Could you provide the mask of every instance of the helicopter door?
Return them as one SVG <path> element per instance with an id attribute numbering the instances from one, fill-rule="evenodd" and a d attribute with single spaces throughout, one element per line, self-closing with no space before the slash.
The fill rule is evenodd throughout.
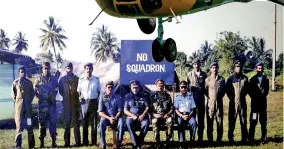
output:
<path id="1" fill-rule="evenodd" d="M 144 11 L 145 12 L 149 14 L 150 13 L 152 13 L 162 7 L 162 0 L 140 0 L 141 5 Z"/>

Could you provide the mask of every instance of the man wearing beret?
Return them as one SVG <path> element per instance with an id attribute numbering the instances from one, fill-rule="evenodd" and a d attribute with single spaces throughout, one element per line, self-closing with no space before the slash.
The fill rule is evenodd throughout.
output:
<path id="1" fill-rule="evenodd" d="M 225 81 L 224 77 L 220 76 L 218 73 L 218 64 L 214 61 L 210 66 L 211 75 L 205 80 L 205 93 L 207 97 L 206 107 L 207 131 L 207 137 L 209 142 L 213 142 L 213 125 L 214 119 L 216 116 L 217 128 L 217 142 L 221 142 L 222 141 L 223 129 L 223 98 L 225 94 Z"/>
<path id="2" fill-rule="evenodd" d="M 172 136 L 173 130 L 172 131 L 173 121 L 174 121 L 172 117 L 173 108 L 173 104 L 172 99 L 168 91 L 165 90 L 164 85 L 164 80 L 160 79 L 157 79 L 155 83 L 156 85 L 157 91 L 154 92 L 150 97 L 151 101 L 150 112 L 152 116 L 152 121 L 154 138 L 158 144 L 158 148 L 160 145 L 160 131 L 159 133 L 160 126 L 165 124 L 167 126 L 166 139 L 166 148 Z"/>
<path id="3" fill-rule="evenodd" d="M 134 148 L 140 149 L 143 144 L 144 140 L 144 138 L 146 135 L 148 130 L 149 124 L 148 109 L 149 111 L 150 102 L 148 96 L 144 93 L 142 91 L 140 84 L 140 82 L 135 80 L 130 82 L 131 93 L 126 94 L 125 98 L 124 111 L 124 112 L 127 117 L 126 118 L 126 123 Z M 137 124 L 140 126 L 141 130 L 139 136 L 137 136 L 134 130 L 134 128 Z"/>
<path id="4" fill-rule="evenodd" d="M 12 85 L 12 89 L 11 93 L 13 101 L 14 101 L 15 113 L 16 135 L 15 139 L 16 147 L 21 149 L 22 147 L 22 135 L 24 128 L 26 128 L 28 133 L 28 140 L 29 148 L 34 148 L 35 143 L 33 130 L 32 119 L 32 103 L 34 96 L 34 91 L 32 82 L 26 78 L 26 71 L 25 67 L 21 66 L 18 68 L 18 72 L 19 78 L 13 81 Z"/>
<path id="5" fill-rule="evenodd" d="M 189 90 L 192 94 L 196 104 L 197 113 L 196 111 L 197 116 L 198 126 L 197 124 L 198 130 L 198 140 L 199 142 L 203 140 L 204 121 L 205 111 L 205 80 L 207 76 L 205 72 L 200 69 L 200 60 L 198 59 L 194 59 L 192 63 L 193 63 L 193 70 L 189 72 L 187 78 Z"/>
<path id="6" fill-rule="evenodd" d="M 113 92 L 113 88 L 114 86 L 113 81 L 108 81 L 105 87 L 105 93 L 103 93 L 99 100 L 98 109 L 99 116 L 101 117 L 99 127 L 100 141 L 103 149 L 106 149 L 106 139 L 105 141 L 106 133 L 105 135 L 106 128 L 109 124 L 113 129 L 118 130 L 118 132 L 116 138 L 117 138 L 116 143 L 116 149 L 119 149 L 121 145 L 123 137 L 123 125 L 124 127 L 122 114 L 123 110 L 123 107 L 121 99 L 117 96 L 115 96 Z"/>
<path id="7" fill-rule="evenodd" d="M 64 126 L 65 130 L 64 135 L 65 147 L 69 147 L 70 145 L 70 126 L 72 122 L 72 124 L 74 128 L 75 146 L 79 146 L 81 141 L 80 140 L 80 119 L 79 121 L 80 114 L 80 110 L 79 95 L 77 91 L 78 82 L 79 78 L 75 75 L 73 73 L 73 64 L 69 62 L 65 67 L 66 73 L 66 75 L 62 77 L 59 81 L 59 92 L 63 98 L 63 106 L 64 122 Z"/>
<path id="8" fill-rule="evenodd" d="M 269 92 L 269 81 L 266 75 L 263 74 L 264 69 L 263 67 L 263 63 L 260 62 L 256 64 L 256 70 L 257 74 L 253 76 L 250 80 L 250 87 L 251 107 L 250 120 L 249 137 L 249 141 L 253 142 L 254 141 L 255 129 L 257 122 L 258 118 L 261 125 L 261 130 L 262 134 L 261 141 L 264 143 L 266 141 L 267 129 L 266 131 L 267 121 L 267 96 Z"/>
<path id="9" fill-rule="evenodd" d="M 101 88 L 100 83 L 100 79 L 92 74 L 93 70 L 93 66 L 92 63 L 87 63 L 84 67 L 85 74 L 86 75 L 79 79 L 77 91 L 79 92 L 80 99 L 81 105 L 81 113 L 83 120 L 83 144 L 84 146 L 88 146 L 89 142 L 88 137 L 88 131 L 89 121 L 91 124 L 91 135 L 92 145 L 98 146 L 97 145 L 97 126 L 98 120 L 97 113 L 98 103 L 98 99 L 100 95 Z"/>
<path id="10" fill-rule="evenodd" d="M 185 127 L 188 127 L 189 125 L 190 131 L 190 140 L 191 142 L 194 141 L 196 130 L 196 115 L 195 117 L 196 109 L 196 105 L 194 100 L 192 94 L 187 91 L 187 88 L 188 84 L 186 81 L 182 81 L 179 83 L 180 93 L 177 94 L 174 100 L 174 105 L 175 111 L 178 117 L 178 136 L 180 144 L 180 149 L 188 148 L 187 146 L 186 148 L 185 137 Z"/>
<path id="11" fill-rule="evenodd" d="M 246 95 L 248 94 L 249 88 L 249 81 L 247 76 L 242 73 L 242 66 L 239 60 L 234 63 L 234 74 L 229 77 L 226 84 L 226 92 L 229 99 L 229 117 L 228 134 L 228 138 L 230 142 L 234 142 L 234 132 L 236 121 L 237 116 L 239 115 L 241 127 L 242 138 L 242 142 L 246 141 L 248 136 L 247 123 L 247 112 Z"/>
<path id="12" fill-rule="evenodd" d="M 39 135 L 40 143 L 40 147 L 44 147 L 44 138 L 46 135 L 46 128 L 49 123 L 49 129 L 50 135 L 52 139 L 52 148 L 57 147 L 56 140 L 56 134 L 57 136 L 56 127 L 57 122 L 56 109 L 56 96 L 58 92 L 58 82 L 56 77 L 51 75 L 50 68 L 50 64 L 49 62 L 45 62 L 42 66 L 42 75 L 35 79 L 34 86 L 35 94 L 38 99 L 39 116 L 40 132 L 40 137 Z"/>

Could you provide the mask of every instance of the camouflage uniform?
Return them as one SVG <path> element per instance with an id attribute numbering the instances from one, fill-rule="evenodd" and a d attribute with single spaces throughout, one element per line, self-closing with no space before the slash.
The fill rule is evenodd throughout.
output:
<path id="1" fill-rule="evenodd" d="M 79 95 L 77 91 L 78 82 L 79 78 L 75 75 L 71 75 L 66 75 L 61 78 L 59 82 L 59 92 L 62 96 L 63 97 L 64 117 L 64 126 L 65 130 L 64 135 L 65 145 L 68 146 L 70 145 L 70 125 L 72 124 L 74 128 L 74 131 L 75 143 L 77 146 L 80 145 L 80 118 L 80 108 Z"/>
<path id="2" fill-rule="evenodd" d="M 242 141 L 246 141 L 247 139 L 248 134 L 247 125 L 247 111 L 246 96 L 248 92 L 249 83 L 248 81 L 248 77 L 242 74 L 236 75 L 238 74 L 234 74 L 228 78 L 226 85 L 226 92 L 229 99 L 229 118 L 228 137 L 230 141 L 234 141 L 234 132 L 237 115 L 239 114 L 240 118 L 241 129 L 242 137 Z"/>
<path id="3" fill-rule="evenodd" d="M 58 90 L 58 84 L 57 79 L 56 77 L 51 75 L 48 78 L 43 75 L 42 75 L 35 79 L 34 85 L 35 91 L 38 98 L 38 104 L 39 112 L 38 117 L 39 115 L 40 131 L 39 138 L 41 141 L 41 145 L 46 134 L 46 128 L 49 121 L 49 130 L 53 143 L 54 144 L 55 144 L 56 138 L 56 125 L 57 121 L 56 110 L 56 97 Z"/>
<path id="4" fill-rule="evenodd" d="M 15 113 L 16 133 L 17 133 L 15 138 L 16 146 L 17 147 L 21 148 L 22 141 L 22 137 L 23 129 L 26 127 L 28 134 L 28 139 L 29 147 L 32 148 L 34 147 L 35 143 L 33 130 L 32 119 L 32 101 L 34 97 L 34 93 L 33 86 L 31 81 L 25 78 L 23 79 L 17 79 L 13 82 L 12 86 L 12 90 L 11 95 L 12 93 L 12 98 L 14 101 Z"/>
<path id="5" fill-rule="evenodd" d="M 201 75 L 197 76 L 194 70 L 192 70 L 192 71 L 188 73 L 188 77 L 187 78 L 189 89 L 193 96 L 193 98 L 196 104 L 197 113 L 198 131 L 198 140 L 203 140 L 204 121 L 205 111 L 205 95 L 204 97 L 205 91 L 205 80 L 207 76 L 206 73 L 201 70 L 200 69 L 200 74 Z"/>
<path id="6" fill-rule="evenodd" d="M 218 75 L 217 76 L 216 78 L 212 75 L 207 78 L 206 77 L 205 84 L 206 94 L 208 98 L 207 97 L 206 108 L 206 112 L 207 118 L 206 116 L 207 122 L 207 137 L 209 141 L 212 141 L 213 139 L 213 126 L 214 118 L 216 115 L 217 129 L 217 141 L 221 141 L 222 140 L 223 130 L 223 98 L 225 94 L 225 80 L 222 76 Z"/>
<path id="7" fill-rule="evenodd" d="M 173 108 L 173 104 L 169 92 L 165 91 L 156 91 L 150 96 L 151 100 L 151 104 L 150 109 L 152 115 L 155 114 L 159 114 L 164 115 L 170 112 Z M 155 118 L 153 115 L 152 121 L 153 131 L 154 137 L 158 143 L 159 142 L 160 142 L 159 126 L 161 126 L 161 124 L 165 123 L 168 129 L 167 128 L 166 136 L 166 140 L 169 141 L 172 136 L 172 133 L 173 119 L 170 114 L 169 117 L 165 119 L 163 117 L 159 118 Z"/>

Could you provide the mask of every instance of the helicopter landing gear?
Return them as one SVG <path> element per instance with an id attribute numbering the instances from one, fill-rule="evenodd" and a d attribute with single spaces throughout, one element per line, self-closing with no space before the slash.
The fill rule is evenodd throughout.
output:
<path id="1" fill-rule="evenodd" d="M 154 32 L 156 27 L 156 18 L 145 18 L 141 19 L 137 19 L 137 22 L 139 27 L 142 32 L 146 34 L 150 34 Z"/>
<path id="2" fill-rule="evenodd" d="M 169 62 L 174 62 L 176 59 L 177 54 L 177 50 L 175 41 L 171 38 L 168 38 L 165 42 L 164 44 L 163 39 L 163 24 L 162 26 L 163 21 L 161 17 L 159 17 L 158 20 L 158 37 L 153 41 L 152 46 L 152 55 L 153 59 L 155 62 L 159 62 L 163 61 L 164 57 Z"/>

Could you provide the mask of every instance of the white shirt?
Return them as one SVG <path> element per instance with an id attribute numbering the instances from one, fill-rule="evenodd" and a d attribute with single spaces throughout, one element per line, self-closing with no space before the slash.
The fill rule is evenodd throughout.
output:
<path id="1" fill-rule="evenodd" d="M 87 77 L 83 77 L 79 79 L 77 91 L 81 93 L 80 98 L 81 100 L 81 98 L 88 99 L 98 99 L 98 92 L 102 91 L 101 90 L 100 82 L 99 78 L 95 76 L 91 76 L 91 77 L 88 81 Z"/>

